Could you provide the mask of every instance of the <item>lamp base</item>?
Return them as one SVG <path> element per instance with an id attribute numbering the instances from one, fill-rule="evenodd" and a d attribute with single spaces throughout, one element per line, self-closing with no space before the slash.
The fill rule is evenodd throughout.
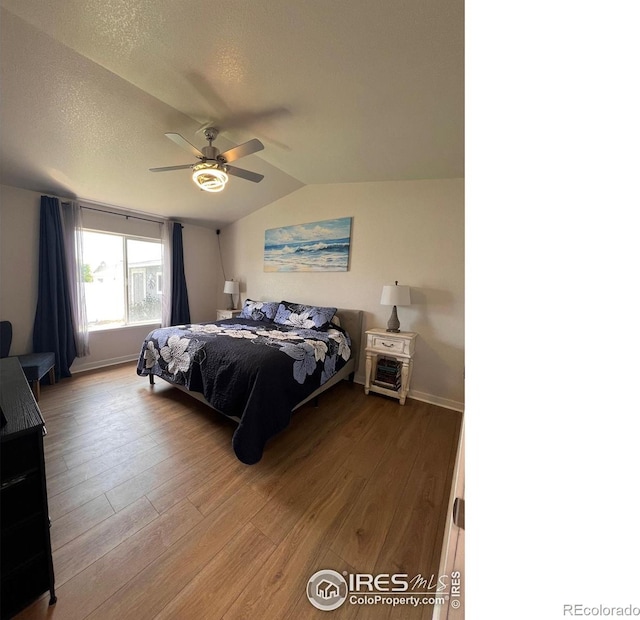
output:
<path id="1" fill-rule="evenodd" d="M 394 305 L 389 319 L 387 323 L 387 332 L 391 332 L 396 333 L 400 332 L 400 325 L 399 320 L 397 314 L 397 309 L 395 305 Z"/>
<path id="2" fill-rule="evenodd" d="M 227 310 L 235 310 L 235 305 L 232 294 L 229 294 L 229 299 L 230 297 L 229 303 L 229 307 L 228 305 Z"/>

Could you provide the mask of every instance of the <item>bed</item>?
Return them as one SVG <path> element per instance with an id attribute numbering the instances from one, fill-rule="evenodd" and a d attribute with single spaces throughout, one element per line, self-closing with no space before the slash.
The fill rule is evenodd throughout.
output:
<path id="1" fill-rule="evenodd" d="M 348 379 L 352 381 L 358 366 L 361 344 L 363 312 L 359 310 L 324 308 L 284 302 L 254 302 L 247 299 L 239 317 L 220 321 L 161 328 L 151 331 L 143 343 L 137 365 L 137 375 L 148 376 L 151 384 L 159 377 L 209 405 L 238 424 L 232 439 L 232 447 L 238 459 L 247 465 L 260 462 L 267 441 L 288 426 L 293 412 L 342 380 Z"/>

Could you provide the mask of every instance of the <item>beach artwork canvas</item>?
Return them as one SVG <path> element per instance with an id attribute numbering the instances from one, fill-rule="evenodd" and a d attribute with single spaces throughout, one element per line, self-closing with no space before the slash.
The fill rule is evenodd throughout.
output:
<path id="1" fill-rule="evenodd" d="M 265 230 L 264 271 L 271 272 L 348 271 L 352 217 L 346 217 L 285 227 Z"/>

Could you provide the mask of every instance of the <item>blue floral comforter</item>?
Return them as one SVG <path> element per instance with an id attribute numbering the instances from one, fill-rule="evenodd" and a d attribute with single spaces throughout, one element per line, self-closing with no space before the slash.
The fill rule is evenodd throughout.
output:
<path id="1" fill-rule="evenodd" d="M 170 382 L 203 394 L 212 407 L 226 415 L 241 418 L 233 437 L 233 448 L 238 459 L 247 464 L 259 462 L 267 440 L 288 426 L 293 408 L 329 379 L 344 366 L 351 356 L 351 340 L 345 331 L 333 325 L 324 331 L 236 318 L 213 323 L 193 324 L 157 329 L 151 332 L 144 341 L 137 366 L 138 375 L 157 375 Z"/>

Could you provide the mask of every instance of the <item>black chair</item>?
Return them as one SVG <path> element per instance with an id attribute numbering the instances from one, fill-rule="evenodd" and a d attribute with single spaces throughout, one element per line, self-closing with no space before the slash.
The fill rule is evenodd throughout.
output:
<path id="1" fill-rule="evenodd" d="M 17 356 L 26 378 L 30 384 L 36 400 L 39 401 L 40 391 L 40 380 L 48 373 L 50 383 L 55 384 L 55 355 L 52 351 L 51 352 L 35 353 Z M 0 321 L 0 357 L 4 358 L 9 356 L 12 338 L 12 324 L 8 321 Z"/>

